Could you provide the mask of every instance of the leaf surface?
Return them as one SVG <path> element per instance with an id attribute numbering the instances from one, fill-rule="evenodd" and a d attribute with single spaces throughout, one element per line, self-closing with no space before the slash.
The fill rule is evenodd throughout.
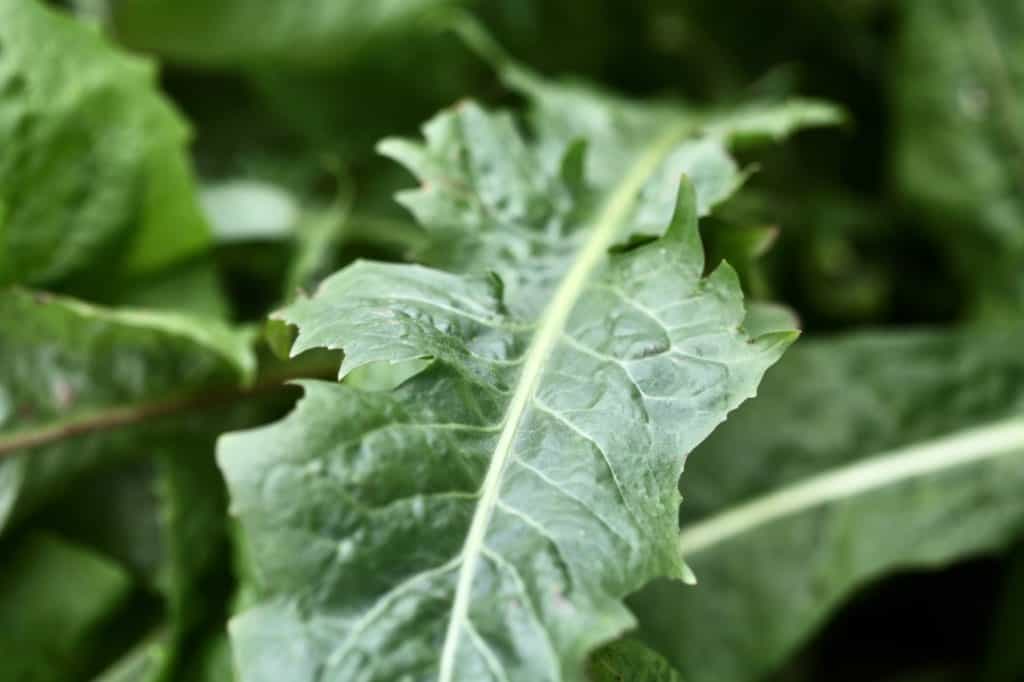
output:
<path id="1" fill-rule="evenodd" d="M 422 26 L 424 15 L 458 3 L 453 0 L 389 0 L 370 4 L 353 0 L 334 2 L 323 0 L 298 5 L 280 4 L 269 7 L 257 0 L 225 0 L 212 11 L 207 3 L 196 0 L 123 0 L 109 3 L 107 12 L 117 36 L 132 46 L 158 52 L 171 59 L 193 64 L 222 67 L 271 63 L 276 66 L 320 67 L 337 65 L 349 60 L 374 42 L 409 33 Z"/>
<path id="2" fill-rule="evenodd" d="M 695 588 L 660 580 L 632 601 L 644 635 L 692 681 L 727 682 L 760 679 L 817 630 L 831 611 L 860 586 L 891 571 L 938 567 L 960 558 L 1001 548 L 1018 534 L 1024 523 L 1024 505 L 1019 494 L 1024 484 L 1024 365 L 1017 352 L 1020 328 L 995 332 L 865 334 L 832 341 L 809 342 L 796 347 L 765 379 L 758 398 L 740 410 L 696 451 L 683 478 L 682 552 L 698 578 Z"/>
<path id="3" fill-rule="evenodd" d="M 0 163 L 0 282 L 48 283 L 70 276 L 102 260 L 106 277 L 110 275 L 112 261 L 129 272 L 150 271 L 198 253 L 209 243 L 207 229 L 196 200 L 185 147 L 189 128 L 157 90 L 153 64 L 115 51 L 93 30 L 34 0 L 1 0 L 0 5 L 0 145 L 4 150 Z"/>
<path id="4" fill-rule="evenodd" d="M 1020 274 L 1024 256 L 1024 51 L 1019 47 L 1024 30 L 1024 7 L 1021 3 L 984 0 L 969 2 L 917 0 L 910 2 L 901 42 L 897 86 L 893 88 L 897 177 L 904 192 L 932 214 L 952 256 L 959 262 L 965 287 L 973 289 L 977 311 L 1001 320 L 1009 310 L 1018 315 L 1024 295 L 1024 278 Z"/>
<path id="5" fill-rule="evenodd" d="M 614 642 L 595 653 L 589 663 L 589 675 L 588 682 L 681 682 L 681 678 L 666 660 L 637 640 L 628 637 Z"/>
<path id="6" fill-rule="evenodd" d="M 251 376 L 254 366 L 247 335 L 220 323 L 177 314 L 124 309 L 115 310 L 89 305 L 70 299 L 15 288 L 0 291 L 0 459 L 0 529 L 61 491 L 73 478 L 102 464 L 146 452 L 148 439 L 173 438 L 162 423 L 145 423 L 203 398 L 203 392 L 235 387 Z"/>
<path id="7" fill-rule="evenodd" d="M 697 229 L 698 205 L 711 206 L 718 186 L 738 186 L 738 169 L 691 150 L 705 143 L 685 119 L 656 119 L 619 172 L 591 173 L 581 145 L 561 142 L 562 158 L 552 163 L 550 136 L 528 145 L 508 117 L 465 103 L 427 123 L 424 143 L 390 140 L 381 149 L 406 163 L 421 179 L 421 188 L 400 197 L 440 246 L 425 257 L 445 269 L 358 262 L 328 279 L 313 298 L 297 300 L 278 315 L 299 329 L 292 353 L 320 347 L 345 350 L 340 377 L 363 367 L 433 361 L 393 391 L 366 391 L 344 383 L 304 382 L 305 396 L 291 416 L 270 427 L 223 437 L 218 453 L 251 557 L 259 603 L 231 622 L 236 662 L 244 680 L 300 679 L 349 680 L 581 680 L 587 653 L 633 625 L 620 599 L 656 575 L 683 576 L 676 538 L 677 480 L 685 454 L 754 389 L 763 373 L 795 335 L 782 329 L 753 338 L 743 330 L 744 313 L 736 275 L 725 265 L 706 278 Z M 632 248 L 621 248 L 640 227 L 660 238 Z"/>
<path id="8" fill-rule="evenodd" d="M 97 631 L 126 599 L 131 591 L 131 581 L 128 575 L 113 563 L 93 553 L 47 534 L 33 533 L 5 546 L 5 559 L 0 565 L 0 626 L 4 635 L 0 640 L 0 655 L 3 661 L 2 673 L 5 679 L 50 682 L 81 678 L 97 658 L 94 649 Z"/>
<path id="9" fill-rule="evenodd" d="M 130 649 L 121 657 L 94 679 L 94 682 L 159 682 L 166 677 L 166 672 L 170 658 L 168 641 L 165 633 L 158 631 Z"/>

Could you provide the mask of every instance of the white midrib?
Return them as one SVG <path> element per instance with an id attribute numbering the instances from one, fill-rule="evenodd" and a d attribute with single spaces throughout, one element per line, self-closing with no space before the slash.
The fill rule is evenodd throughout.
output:
<path id="1" fill-rule="evenodd" d="M 503 425 L 480 490 L 478 503 L 461 553 L 462 559 L 440 661 L 439 682 L 454 682 L 460 633 L 467 620 L 472 589 L 490 521 L 499 498 L 503 475 L 512 455 L 516 436 L 523 416 L 527 410 L 547 360 L 560 339 L 569 317 L 591 274 L 602 261 L 613 244 L 641 189 L 676 143 L 687 131 L 686 125 L 672 126 L 659 136 L 633 164 L 616 189 L 609 195 L 600 212 L 587 240 L 538 321 L 536 333 L 524 357 L 523 368 L 503 420 Z"/>
<path id="2" fill-rule="evenodd" d="M 917 477 L 922 477 L 949 469 L 1017 453 L 1024 454 L 1024 418 L 1017 417 L 964 431 L 945 437 L 886 452 L 834 471 L 818 475 L 763 496 L 685 528 L 680 535 L 680 548 L 684 557 L 691 557 L 776 520 L 819 506 L 845 499 Z"/>

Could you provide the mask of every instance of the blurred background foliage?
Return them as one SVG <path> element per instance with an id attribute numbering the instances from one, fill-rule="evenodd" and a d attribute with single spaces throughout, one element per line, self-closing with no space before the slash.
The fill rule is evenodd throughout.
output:
<path id="1" fill-rule="evenodd" d="M 260 0 L 69 0 L 49 4 L 61 17 L 24 12 L 21 0 L 0 0 L 0 282 L 25 284 L 99 304 L 172 311 L 230 323 L 258 323 L 276 306 L 356 257 L 402 260 L 425 240 L 419 228 L 390 198 L 412 179 L 373 150 L 381 136 L 411 133 L 435 111 L 467 96 L 498 106 L 517 106 L 490 66 L 450 29 L 464 11 L 474 16 L 515 58 L 548 75 L 593 81 L 631 96 L 676 98 L 710 107 L 804 95 L 836 102 L 848 113 L 845 127 L 810 131 L 758 155 L 746 188 L 702 224 L 712 263 L 724 256 L 739 269 L 750 298 L 782 301 L 797 313 L 806 337 L 746 411 L 695 454 L 687 474 L 712 489 L 723 474 L 739 498 L 768 488 L 795 448 L 852 458 L 1019 410 L 1024 382 L 1010 380 L 964 413 L 956 399 L 985 370 L 1000 378 L 1019 376 L 1014 354 L 1024 337 L 1024 3 L 1007 0 L 793 0 L 780 3 L 683 0 L 415 0 L 267 2 Z M 48 661 L 44 668 L 0 670 L 0 679 L 43 681 L 87 677 L 110 665 L 121 643 L 137 645 L 103 679 L 140 679 L 160 667 L 174 637 L 185 647 L 172 667 L 174 679 L 230 680 L 223 619 L 246 596 L 234 594 L 223 494 L 211 456 L 217 431 L 264 421 L 285 410 L 294 394 L 275 394 L 188 429 L 207 465 L 189 467 L 159 451 L 142 464 L 117 458 L 73 481 L 58 503 L 48 499 L 2 543 L 18 559 L 0 564 L 0 630 L 31 611 L 67 625 L 65 633 L 29 634 L 0 660 Z M 950 551 L 942 563 L 924 567 L 895 556 L 881 569 L 845 584 L 793 640 L 735 679 L 928 681 L 1024 679 L 1018 643 L 1024 611 L 1024 561 L 1009 532 L 984 547 Z M 89 599 L 27 604 L 37 586 L 71 579 L 88 586 Z M 823 435 L 822 444 L 763 441 L 757 420 Z M 177 521 L 197 485 L 210 488 L 206 527 L 186 527 Z M 888 433 L 881 417 L 895 405 L 918 432 Z M 904 385 L 887 374 L 892 362 L 928 365 Z M 694 491 L 691 521 L 727 503 Z M 182 556 L 189 537 L 207 537 L 208 556 Z M 860 414 L 844 400 L 869 393 L 879 406 Z M 831 393 L 798 394 L 830 370 Z M 142 528 L 108 523 L 127 505 Z M 614 658 L 594 677 L 619 679 Z M 757 618 L 721 607 L 716 618 Z M 161 538 L 159 547 L 114 535 Z M 671 676 L 659 659 L 651 680 Z M 56 648 L 26 656 L 42 640 Z M 261 346 L 261 363 L 274 366 L 270 350 Z M 90 511 L 69 519 L 66 505 Z M 25 151 L 46 147 L 45 159 Z"/>
<path id="2" fill-rule="evenodd" d="M 847 129 L 810 132 L 758 159 L 758 172 L 720 218 L 750 228 L 767 214 L 778 225 L 778 239 L 762 263 L 764 295 L 782 298 L 797 309 L 809 331 L 832 331 L 865 324 L 948 322 L 1000 315 L 1019 300 L 1015 267 L 1020 255 L 1020 132 L 1014 16 L 999 16 L 1000 2 L 816 2 L 797 0 L 779 5 L 648 0 L 633 3 L 593 0 L 560 3 L 420 1 L 379 3 L 372 10 L 343 3 L 284 6 L 269 11 L 259 2 L 232 0 L 219 3 L 79 0 L 78 11 L 101 19 L 111 37 L 162 60 L 162 84 L 193 128 L 192 156 L 205 183 L 253 178 L 285 189 L 301 210 L 275 234 L 243 234 L 249 226 L 214 224 L 215 234 L 231 244 L 220 252 L 242 251 L 256 242 L 291 240 L 297 248 L 323 238 L 339 247 L 334 260 L 311 272 L 331 271 L 354 246 L 398 255 L 417 232 L 389 198 L 407 179 L 372 151 L 383 135 L 410 132 L 434 111 L 467 95 L 498 105 L 514 104 L 487 65 L 445 28 L 456 10 L 471 10 L 515 57 L 546 74 L 597 81 L 628 95 L 680 98 L 709 107 L 802 94 L 837 102 L 850 113 Z M 255 279 L 288 281 L 288 265 L 249 251 L 267 269 Z M 334 212 L 333 230 L 310 214 Z M 250 274 L 224 263 L 242 281 Z M 251 316 L 266 308 L 246 302 Z M 1006 32 L 1006 44 L 990 31 Z"/>

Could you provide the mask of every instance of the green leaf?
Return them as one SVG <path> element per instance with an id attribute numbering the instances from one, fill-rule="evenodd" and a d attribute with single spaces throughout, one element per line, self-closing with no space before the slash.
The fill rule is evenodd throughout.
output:
<path id="1" fill-rule="evenodd" d="M 358 368 L 434 361 L 392 391 L 366 391 L 344 383 L 304 382 L 305 396 L 291 416 L 273 426 L 221 438 L 219 456 L 249 552 L 260 602 L 231 622 L 236 664 L 245 680 L 302 679 L 548 680 L 581 678 L 589 651 L 633 626 L 621 599 L 656 575 L 684 576 L 677 545 L 677 481 L 685 454 L 755 388 L 762 374 L 796 335 L 786 330 L 752 338 L 744 331 L 741 295 L 734 273 L 725 265 L 706 278 L 697 229 L 697 210 L 719 186 L 718 159 L 690 152 L 706 142 L 688 139 L 687 121 L 660 118 L 620 172 L 590 173 L 580 145 L 566 145 L 563 159 L 550 163 L 551 136 L 529 146 L 508 117 L 465 103 L 426 124 L 426 142 L 388 141 L 381 148 L 411 166 L 423 185 L 401 197 L 440 246 L 432 252 L 447 270 L 359 261 L 325 281 L 313 298 L 297 300 L 277 316 L 299 327 L 292 354 L 313 348 L 343 348 L 342 378 Z M 634 248 L 621 247 L 641 227 L 660 238 Z M 679 182 L 686 169 L 697 186 Z"/>
<path id="2" fill-rule="evenodd" d="M 162 602 L 159 631 L 136 646 L 107 672 L 129 679 L 161 681 L 173 672 L 194 666 L 188 647 L 197 628 L 219 615 L 222 604 L 215 589 L 227 575 L 226 494 L 213 456 L 215 439 L 223 429 L 250 427 L 281 411 L 259 401 L 248 400 L 235 405 L 172 420 L 173 439 L 158 432 L 139 440 L 148 457 L 97 470 L 77 481 L 57 502 L 32 518 L 34 526 L 51 529 L 116 561 Z"/>
<path id="3" fill-rule="evenodd" d="M 90 287 L 76 286 L 76 292 L 92 301 L 97 301 L 109 306 L 184 313 L 202 318 L 209 318 L 227 321 L 230 316 L 229 303 L 221 285 L 217 265 L 212 257 L 205 257 L 157 272 L 150 275 L 120 279 L 113 278 L 100 282 L 92 280 Z"/>
<path id="4" fill-rule="evenodd" d="M 122 657 L 96 678 L 94 682 L 158 682 L 163 679 L 164 673 L 167 668 L 170 658 L 168 637 L 165 632 L 159 631 L 131 649 Z"/>
<path id="5" fill-rule="evenodd" d="M 492 64 L 506 85 L 526 96 L 531 104 L 530 118 L 538 136 L 541 153 L 548 163 L 557 163 L 565 156 L 567 147 L 580 138 L 587 141 L 586 176 L 600 183 L 613 182 L 627 170 L 656 131 L 675 124 L 696 138 L 689 144 L 675 147 L 660 168 L 661 182 L 652 182 L 642 200 L 651 203 L 651 225 L 636 226 L 634 233 L 662 229 L 675 197 L 674 185 L 680 172 L 690 175 L 698 191 L 698 213 L 701 217 L 734 193 L 745 178 L 727 152 L 727 145 L 780 140 L 803 128 L 836 125 L 844 120 L 844 113 L 834 105 L 817 100 L 797 99 L 780 102 L 750 103 L 728 110 L 706 110 L 671 100 L 638 102 L 577 80 L 543 78 L 510 58 L 503 50 L 474 20 L 463 17 L 455 26 L 465 41 Z M 700 175 L 691 171 L 699 166 Z"/>
<path id="6" fill-rule="evenodd" d="M 121 564 L 152 595 L 160 598 L 159 628 L 113 666 L 108 674 L 131 675 L 140 680 L 160 682 L 195 666 L 189 644 L 195 641 L 196 631 L 214 620 L 223 630 L 221 585 L 229 576 L 226 492 L 214 459 L 214 443 L 223 430 L 250 427 L 280 414 L 292 401 L 275 391 L 264 396 L 248 395 L 234 403 L 205 407 L 202 412 L 163 417 L 158 429 L 151 426 L 137 440 L 142 457 L 98 469 L 76 480 L 66 493 L 31 519 L 34 528 L 44 528 L 97 551 Z M 138 625 L 123 617 L 117 623 L 133 632 L 130 642 L 138 638 Z"/>
<path id="7" fill-rule="evenodd" d="M 165 600 L 168 630 L 178 635 L 205 614 L 199 584 L 224 551 L 226 502 L 222 481 L 213 462 L 213 443 L 220 429 L 257 421 L 235 418 L 222 409 L 215 412 L 215 420 L 205 416 L 174 420 L 177 437 L 172 440 L 157 436 L 140 440 L 139 447 L 145 449 L 148 457 L 98 469 L 75 482 L 56 504 L 46 510 L 35 522 L 112 557 Z"/>
<path id="8" fill-rule="evenodd" d="M 1017 351 L 1022 333 L 1019 328 L 1000 332 L 868 334 L 800 345 L 764 379 L 759 398 L 741 409 L 694 453 L 681 482 L 684 496 L 681 546 L 699 581 L 694 588 L 662 581 L 643 591 L 632 603 L 646 638 L 692 681 L 735 682 L 760 679 L 810 636 L 856 588 L 892 570 L 937 567 L 966 556 L 1001 548 L 1018 534 L 1024 522 L 1024 390 L 1024 362 Z"/>
<path id="9" fill-rule="evenodd" d="M 100 625 L 115 612 L 129 594 L 131 586 L 130 578 L 115 565 L 92 553 L 48 535 L 34 534 L 19 541 L 14 547 L 6 545 L 0 568 L 0 657 L 3 662 L 2 675 L 4 679 L 22 682 L 59 682 L 70 679 L 80 679 L 95 656 L 90 647 Z"/>
<path id="10" fill-rule="evenodd" d="M 294 198 L 285 190 L 271 183 L 242 179 L 237 179 L 206 185 L 202 192 L 202 205 L 210 221 L 215 236 L 219 242 L 226 243 L 238 241 L 272 241 L 290 238 L 295 230 L 295 224 L 299 217 L 299 209 Z"/>
<path id="11" fill-rule="evenodd" d="M 248 336 L 219 324 L 175 314 L 104 309 L 70 300 L 14 289 L 0 297 L 0 315 L 11 332 L 0 339 L 5 365 L 0 364 L 0 391 L 10 400 L 0 419 L 0 492 L 7 501 L 3 521 L 8 524 L 31 513 L 33 527 L 53 530 L 112 559 L 162 602 L 162 636 L 129 655 L 109 673 L 156 681 L 181 662 L 181 646 L 193 628 L 218 609 L 206 589 L 211 572 L 225 556 L 225 492 L 213 455 L 215 439 L 222 430 L 249 426 L 281 412 L 278 404 L 257 400 L 239 386 L 254 370 Z M 118 622 L 124 629 L 140 626 Z"/>
<path id="12" fill-rule="evenodd" d="M 324 67 L 350 61 L 376 42 L 396 39 L 422 28 L 423 19 L 441 9 L 457 4 L 455 0 L 409 0 L 368 4 L 354 0 L 331 2 L 323 0 L 301 5 L 277 4 L 270 7 L 257 0 L 223 0 L 214 9 L 200 0 L 122 0 L 108 3 L 107 11 L 112 29 L 119 38 L 134 47 L 157 52 L 170 59 L 197 65 L 220 67 L 269 64 L 305 67 Z"/>
<path id="13" fill-rule="evenodd" d="M 203 645 L 198 656 L 191 661 L 192 665 L 186 673 L 186 679 L 202 682 L 234 682 L 235 678 L 232 665 L 230 644 L 226 632 L 221 628 L 217 635 L 208 639 Z"/>
<path id="14" fill-rule="evenodd" d="M 115 51 L 93 30 L 34 0 L 1 0 L 0 5 L 0 148 L 0 202 L 5 208 L 0 237 L 0 282 L 17 281 L 38 284 L 65 278 L 101 261 L 107 276 L 112 263 L 130 272 L 151 271 L 201 251 L 208 243 L 207 228 L 196 204 L 185 146 L 189 137 L 186 125 L 157 90 L 154 67 L 150 63 Z"/>
<path id="15" fill-rule="evenodd" d="M 915 0 L 908 3 L 908 14 L 902 34 L 900 66 L 893 91 L 895 107 L 896 173 L 904 192 L 931 213 L 952 256 L 960 262 L 965 287 L 974 290 L 980 312 L 1004 317 L 1008 308 L 1018 314 L 1024 290 L 1021 266 L 1024 261 L 1024 52 L 1019 48 L 1024 29 L 1024 7 L 1020 3 L 989 0 L 974 2 Z"/>
<path id="16" fill-rule="evenodd" d="M 289 300 L 299 292 L 313 287 L 321 281 L 337 267 L 337 255 L 339 248 L 346 240 L 346 232 L 351 220 L 350 207 L 338 205 L 326 209 L 308 212 L 299 226 L 294 253 L 286 277 L 284 291 L 285 300 Z"/>
<path id="17" fill-rule="evenodd" d="M 666 660 L 637 640 L 630 638 L 625 638 L 599 650 L 589 662 L 589 675 L 588 682 L 681 682 L 682 679 Z"/>
<path id="18" fill-rule="evenodd" d="M 226 390 L 233 390 L 252 375 L 255 361 L 249 348 L 249 334 L 232 330 L 221 323 L 173 313 L 105 309 L 69 299 L 14 288 L 0 292 L 0 412 L 0 528 L 59 493 L 73 478 L 97 466 L 144 452 L 146 442 L 160 435 L 172 439 L 173 424 L 150 423 L 154 418 L 200 405 Z"/>
<path id="19" fill-rule="evenodd" d="M 261 102 L 275 117 L 309 144 L 319 158 L 328 157 L 358 170 L 363 179 L 378 182 L 388 176 L 387 168 L 372 164 L 374 146 L 383 136 L 412 129 L 435 111 L 464 96 L 487 72 L 459 43 L 425 20 L 416 22 L 390 37 L 385 36 L 368 44 L 367 49 L 327 68 L 313 70 L 292 68 L 288 59 L 276 60 L 273 66 L 246 73 L 246 81 Z M 418 74 L 415 80 L 405 77 L 411 72 Z M 352 98 L 351 92 L 359 92 L 359 98 Z"/>

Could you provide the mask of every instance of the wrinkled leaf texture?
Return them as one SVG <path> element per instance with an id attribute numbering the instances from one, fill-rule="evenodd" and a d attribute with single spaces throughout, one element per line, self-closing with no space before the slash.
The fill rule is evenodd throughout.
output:
<path id="1" fill-rule="evenodd" d="M 525 141 L 507 114 L 492 114 L 467 101 L 428 122 L 423 143 L 389 139 L 380 148 L 412 169 L 422 186 L 399 197 L 431 234 L 433 247 L 420 256 L 436 268 L 358 262 L 326 280 L 314 297 L 297 301 L 278 315 L 299 329 L 292 353 L 320 347 L 344 349 L 340 378 L 363 368 L 433 361 L 392 391 L 366 391 L 344 383 L 304 381 L 305 396 L 291 416 L 272 426 L 222 437 L 218 452 L 252 565 L 258 602 L 231 623 L 235 662 L 243 680 L 542 680 L 581 680 L 589 651 L 635 624 L 620 600 L 653 577 L 685 575 L 678 549 L 676 484 L 686 454 L 755 389 L 762 374 L 796 335 L 788 330 L 748 334 L 738 282 L 724 263 L 706 278 L 696 219 L 736 189 L 743 177 L 724 146 L 734 128 L 714 125 L 683 110 L 636 105 L 577 87 L 560 88 L 532 78 L 522 83 L 534 101 L 531 141 Z M 803 107 L 787 115 L 801 121 Z"/>

